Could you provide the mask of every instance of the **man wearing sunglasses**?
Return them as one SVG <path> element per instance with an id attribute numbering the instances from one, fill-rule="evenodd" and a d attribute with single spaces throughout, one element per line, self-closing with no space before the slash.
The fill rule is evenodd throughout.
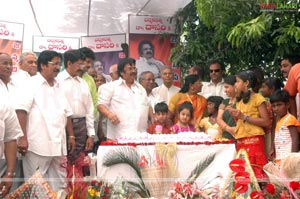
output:
<path id="1" fill-rule="evenodd" d="M 220 61 L 216 60 L 212 62 L 209 67 L 210 77 L 211 78 L 210 82 L 206 83 L 203 82 L 203 85 L 201 95 L 207 98 L 210 96 L 220 96 L 224 98 L 228 98 L 224 92 L 223 89 L 223 83 L 224 85 L 223 76 L 225 68 L 223 64 Z"/>

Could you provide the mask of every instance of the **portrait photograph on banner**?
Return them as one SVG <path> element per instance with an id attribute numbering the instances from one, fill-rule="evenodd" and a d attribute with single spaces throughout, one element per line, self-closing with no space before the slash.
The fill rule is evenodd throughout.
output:
<path id="1" fill-rule="evenodd" d="M 150 71 L 154 73 L 157 85 L 161 85 L 162 83 L 160 72 L 161 68 L 166 65 L 169 66 L 173 66 L 169 59 L 171 49 L 176 45 L 172 41 L 172 35 L 147 34 L 129 34 L 129 47 L 130 57 L 136 59 L 136 66 L 138 69 L 138 75 L 144 71 Z"/>
<path id="2" fill-rule="evenodd" d="M 126 41 L 126 35 L 124 34 L 115 34 L 113 35 L 109 35 L 89 36 L 81 37 L 81 46 L 83 47 L 87 47 L 93 50 L 96 58 L 94 62 L 94 67 L 97 71 L 97 73 L 104 73 L 107 78 L 109 79 L 108 74 L 109 76 L 109 70 L 111 66 L 118 63 L 120 59 L 125 58 L 125 53 L 123 52 L 123 48 Z"/>
<path id="3" fill-rule="evenodd" d="M 158 85 L 162 85 L 162 81 L 160 71 L 165 65 L 173 67 L 169 59 L 171 50 L 175 45 L 176 38 L 175 31 L 175 27 L 174 20 L 168 17 L 158 16 L 139 16 L 129 15 L 129 51 L 130 57 L 136 59 L 136 66 L 138 70 L 138 75 L 145 71 L 151 71 L 155 77 L 155 81 Z M 177 75 L 175 81 L 179 81 L 178 77 L 181 77 Z"/>

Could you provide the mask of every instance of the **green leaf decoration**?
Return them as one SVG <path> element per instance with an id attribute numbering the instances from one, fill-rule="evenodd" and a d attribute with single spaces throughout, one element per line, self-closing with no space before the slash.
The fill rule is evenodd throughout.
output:
<path id="1" fill-rule="evenodd" d="M 195 181 L 204 170 L 212 163 L 214 159 L 216 154 L 215 153 L 210 155 L 207 158 L 201 161 L 197 164 L 195 168 L 194 168 L 189 176 L 186 181 L 190 183 L 194 183 Z"/>
<path id="2" fill-rule="evenodd" d="M 142 196 L 150 196 L 149 192 L 144 183 L 142 178 L 140 169 L 138 165 L 138 162 L 140 157 L 136 150 L 132 147 L 126 147 L 128 146 L 124 147 L 119 147 L 111 150 L 107 153 L 104 156 L 102 165 L 108 167 L 118 164 L 126 164 L 130 166 L 136 173 L 139 178 L 140 183 L 130 182 L 132 181 L 126 181 L 136 189 L 138 194 Z"/>

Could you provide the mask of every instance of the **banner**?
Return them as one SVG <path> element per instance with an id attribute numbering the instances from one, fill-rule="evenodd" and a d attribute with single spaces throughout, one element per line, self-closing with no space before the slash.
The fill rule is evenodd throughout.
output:
<path id="1" fill-rule="evenodd" d="M 18 68 L 18 66 L 19 58 L 22 52 L 23 40 L 24 24 L 18 23 L 8 22 L 4 21 L 0 21 L 0 52 L 4 52 L 10 54 L 13 61 L 13 72 L 17 72 Z"/>
<path id="2" fill-rule="evenodd" d="M 117 35 L 109 35 L 99 36 L 85 37 L 81 37 L 81 43 L 83 47 L 87 47 L 91 49 L 96 53 L 97 52 L 107 52 L 118 51 L 122 51 L 121 44 L 126 42 L 126 38 L 125 34 L 121 34 Z"/>
<path id="3" fill-rule="evenodd" d="M 82 37 L 81 38 L 81 46 L 83 47 L 87 47 L 93 50 L 95 54 L 96 58 L 94 64 L 95 65 L 96 63 L 97 67 L 102 67 L 103 72 L 108 75 L 110 66 L 114 64 L 118 64 L 118 63 L 120 59 L 125 57 L 125 55 L 121 46 L 121 45 L 126 43 L 126 35 L 124 34 L 117 34 L 113 35 L 103 35 L 87 37 L 88 36 Z"/>
<path id="4" fill-rule="evenodd" d="M 58 37 L 53 37 L 33 36 L 33 50 L 34 52 L 39 53 L 45 50 L 52 50 L 56 51 L 60 53 L 63 53 L 68 50 L 75 49 L 79 49 L 79 38 Z"/>
<path id="5" fill-rule="evenodd" d="M 129 33 L 142 34 L 175 34 L 175 19 L 171 17 L 153 16 L 139 16 L 129 15 Z"/>

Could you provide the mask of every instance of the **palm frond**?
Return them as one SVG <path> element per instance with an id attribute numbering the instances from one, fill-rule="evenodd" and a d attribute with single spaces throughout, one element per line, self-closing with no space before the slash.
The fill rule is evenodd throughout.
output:
<path id="1" fill-rule="evenodd" d="M 201 161 L 197 164 L 195 168 L 194 168 L 189 176 L 186 181 L 190 183 L 194 183 L 195 181 L 204 170 L 212 163 L 214 159 L 216 154 L 215 153 L 210 155 L 207 158 Z"/>
<path id="2" fill-rule="evenodd" d="M 132 147 L 129 147 L 125 146 L 123 147 L 119 147 L 111 150 L 107 153 L 104 155 L 102 165 L 109 167 L 118 164 L 126 164 L 133 168 L 139 178 L 140 183 L 130 182 L 132 181 L 127 181 L 131 186 L 132 184 L 132 188 L 136 189 L 138 194 L 142 196 L 150 196 L 149 192 L 144 183 L 138 163 L 139 159 L 139 155 L 136 150 Z"/>
<path id="3" fill-rule="evenodd" d="M 119 147 L 111 150 L 107 153 L 104 156 L 102 165 L 109 167 L 118 164 L 127 164 L 132 167 L 140 179 L 142 178 L 140 168 L 138 167 L 139 155 L 136 150 L 132 147 L 129 147 L 125 146 L 123 147 Z"/>
<path id="4" fill-rule="evenodd" d="M 126 183 L 129 183 L 127 184 L 131 186 L 128 186 L 129 189 L 134 191 L 134 192 L 139 194 L 142 198 L 145 198 L 150 197 L 150 193 L 149 193 L 148 189 L 146 189 L 143 185 L 143 184 L 131 181 L 126 181 Z"/>

